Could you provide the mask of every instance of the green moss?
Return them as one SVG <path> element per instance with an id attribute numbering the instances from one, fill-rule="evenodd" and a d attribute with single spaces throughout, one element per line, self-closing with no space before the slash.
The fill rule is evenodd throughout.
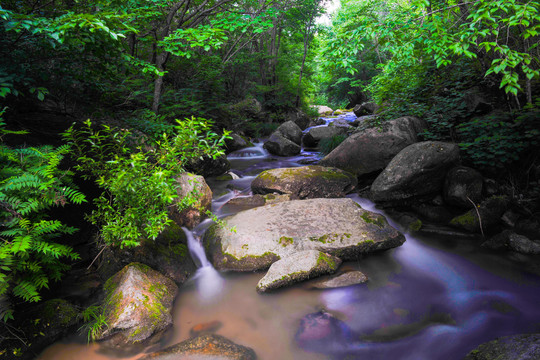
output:
<path id="1" fill-rule="evenodd" d="M 319 266 L 323 264 L 324 263 L 328 265 L 331 269 L 335 269 L 337 268 L 337 264 L 336 263 L 330 256 L 323 253 L 320 253 L 317 262 L 317 266 Z"/>
<path id="2" fill-rule="evenodd" d="M 456 226 L 473 226 L 477 224 L 478 220 L 476 215 L 471 211 L 468 212 L 460 216 L 456 217 L 451 220 L 450 224 Z"/>
<path id="3" fill-rule="evenodd" d="M 357 245 L 368 244 L 373 245 L 371 244 L 375 244 L 375 241 L 371 239 L 367 239 L 363 241 L 358 243 Z"/>
<path id="4" fill-rule="evenodd" d="M 381 228 L 383 228 L 385 223 L 384 218 L 380 215 L 378 215 L 372 214 L 368 212 L 364 212 L 360 217 L 367 223 L 373 224 Z"/>
<path id="5" fill-rule="evenodd" d="M 74 305 L 65 300 L 61 299 L 53 299 L 44 303 L 43 310 L 42 309 L 43 322 L 49 323 L 56 322 L 60 325 L 67 326 L 75 322 L 78 316 L 78 312 Z"/>
<path id="6" fill-rule="evenodd" d="M 241 248 L 245 250 L 248 250 L 248 246 L 249 248 L 248 244 L 243 244 Z"/>
<path id="7" fill-rule="evenodd" d="M 292 245 L 293 243 L 293 238 L 291 237 L 282 236 L 279 240 L 279 244 L 280 244 L 284 247 L 286 247 L 288 245 Z"/>
<path id="8" fill-rule="evenodd" d="M 419 219 L 417 219 L 417 220 L 409 224 L 409 230 L 412 231 L 419 231 L 423 225 L 421 220 Z"/>

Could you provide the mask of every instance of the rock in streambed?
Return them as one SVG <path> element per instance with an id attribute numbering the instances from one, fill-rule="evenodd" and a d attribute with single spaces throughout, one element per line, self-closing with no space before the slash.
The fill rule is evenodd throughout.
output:
<path id="1" fill-rule="evenodd" d="M 405 240 L 404 236 L 389 225 L 383 216 L 365 210 L 352 200 L 347 198 L 331 199 L 319 199 L 296 200 L 250 209 L 224 219 L 226 226 L 212 225 L 204 235 L 204 243 L 210 258 L 216 268 L 224 270 L 251 271 L 267 269 L 274 262 L 301 251 L 316 250 L 338 257 L 343 260 L 353 260 L 372 252 L 400 246 Z"/>
<path id="2" fill-rule="evenodd" d="M 279 168 L 264 171 L 255 178 L 251 185 L 253 193 L 258 194 L 266 194 L 270 193 L 287 194 L 296 199 L 317 198 L 329 198 L 342 197 L 353 190 L 357 184 L 357 180 L 355 176 L 340 169 L 315 165 L 292 168 Z"/>
<path id="3" fill-rule="evenodd" d="M 283 287 L 315 277 L 326 274 L 335 272 L 341 263 L 339 258 L 314 250 L 309 250 L 292 254 L 286 258 L 273 263 L 270 267 L 266 275 L 261 279 L 257 285 L 257 292 L 265 292 Z"/>

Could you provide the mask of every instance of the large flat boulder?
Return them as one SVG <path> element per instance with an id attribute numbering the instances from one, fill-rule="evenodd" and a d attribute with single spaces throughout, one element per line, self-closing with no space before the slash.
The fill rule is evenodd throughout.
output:
<path id="1" fill-rule="evenodd" d="M 406 147 L 418 141 L 418 133 L 427 127 L 426 122 L 415 117 L 402 117 L 397 119 L 385 122 L 379 127 L 370 128 L 353 134 L 345 140 L 329 154 L 321 160 L 319 164 L 323 166 L 328 166 L 337 167 L 359 176 L 384 169 L 394 156 Z"/>
<path id="2" fill-rule="evenodd" d="M 385 169 L 376 179 L 372 185 L 371 192 L 373 199 L 377 202 L 386 202 L 401 201 L 415 197 L 440 192 L 442 189 L 444 180 L 448 170 L 459 162 L 459 149 L 456 144 L 450 143 L 431 141 L 427 141 L 410 145 L 395 156 Z"/>
<path id="3" fill-rule="evenodd" d="M 173 301 L 179 288 L 173 281 L 147 266 L 139 263 L 133 263 L 128 265 L 107 281 L 105 285 L 106 296 L 103 313 L 108 325 L 97 338 L 100 339 L 115 337 L 110 341 L 120 346 L 134 344 L 145 340 L 154 334 L 172 325 L 172 318 L 171 313 Z"/>
<path id="4" fill-rule="evenodd" d="M 272 169 L 264 171 L 255 178 L 251 185 L 252 190 L 254 194 L 266 194 L 270 193 L 287 194 L 296 199 L 317 198 L 327 198 L 342 197 L 353 190 L 357 184 L 357 180 L 355 176 L 342 170 L 336 168 L 324 167 L 315 165 L 301 167 Z"/>
<path id="5" fill-rule="evenodd" d="M 316 147 L 322 139 L 331 138 L 338 135 L 347 135 L 347 128 L 339 126 L 320 126 L 318 127 L 314 127 L 308 130 L 308 131 L 303 138 L 303 142 L 306 147 Z"/>
<path id="6" fill-rule="evenodd" d="M 405 241 L 404 236 L 389 225 L 384 217 L 363 209 L 352 200 L 347 198 L 333 199 L 320 199 L 297 200 L 264 206 L 244 211 L 224 219 L 226 226 L 212 225 L 204 235 L 204 241 L 209 257 L 216 268 L 240 271 L 250 271 L 266 269 L 276 261 L 301 251 L 316 250 L 327 253 L 345 260 L 357 259 L 366 254 L 399 246 Z"/>
<path id="7" fill-rule="evenodd" d="M 285 258 L 273 263 L 266 274 L 258 283 L 256 288 L 258 292 L 265 292 L 287 286 L 319 276 L 335 272 L 341 263 L 341 259 L 315 250 L 309 250 L 295 253 Z"/>

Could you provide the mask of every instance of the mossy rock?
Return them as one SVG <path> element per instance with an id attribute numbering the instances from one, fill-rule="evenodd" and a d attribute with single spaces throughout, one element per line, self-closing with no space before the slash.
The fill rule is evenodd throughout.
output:
<path id="1" fill-rule="evenodd" d="M 482 225 L 482 230 L 485 232 L 493 232 L 497 229 L 497 225 L 500 225 L 502 216 L 508 207 L 509 203 L 509 199 L 504 196 L 493 196 L 484 201 L 474 209 L 472 209 L 461 215 L 454 218 L 450 221 L 450 225 L 472 232 L 481 233 L 480 222 Z"/>
<path id="2" fill-rule="evenodd" d="M 357 180 L 355 176 L 340 169 L 315 165 L 290 168 L 282 168 L 267 170 L 260 173 L 251 185 L 253 193 L 258 194 L 267 194 L 271 193 L 288 194 L 294 199 L 321 198 L 333 198 L 342 197 L 353 190 L 357 184 Z"/>

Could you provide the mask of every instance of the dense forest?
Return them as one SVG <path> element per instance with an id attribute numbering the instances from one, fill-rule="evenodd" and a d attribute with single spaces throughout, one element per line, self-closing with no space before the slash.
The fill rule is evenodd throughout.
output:
<path id="1" fill-rule="evenodd" d="M 457 143 L 463 163 L 492 178 L 529 213 L 538 215 L 540 194 L 540 3 L 522 0 L 343 0 L 335 11 L 327 14 L 328 0 L 181 0 L 112 0 L 2 0 L 0 7 L 0 234 L 0 327 L 0 356 L 31 356 L 50 343 L 31 340 L 26 326 L 29 310 L 54 297 L 69 269 L 91 269 L 108 250 L 134 249 L 159 238 L 174 221 L 171 205 L 179 212 L 190 207 L 202 208 L 200 191 L 182 193 L 176 176 L 188 172 L 209 177 L 223 175 L 228 169 L 225 156 L 239 137 L 246 141 L 269 137 L 281 124 L 292 121 L 304 129 L 320 116 L 315 105 L 324 105 L 346 112 L 363 104 L 373 114 L 365 126 L 382 128 L 387 121 L 409 115 L 425 120 L 428 126 L 420 135 L 424 140 Z M 78 324 L 86 323 L 89 339 L 97 338 L 105 321 L 98 307 L 79 308 Z M 328 154 L 347 138 L 337 134 L 320 146 Z"/>

